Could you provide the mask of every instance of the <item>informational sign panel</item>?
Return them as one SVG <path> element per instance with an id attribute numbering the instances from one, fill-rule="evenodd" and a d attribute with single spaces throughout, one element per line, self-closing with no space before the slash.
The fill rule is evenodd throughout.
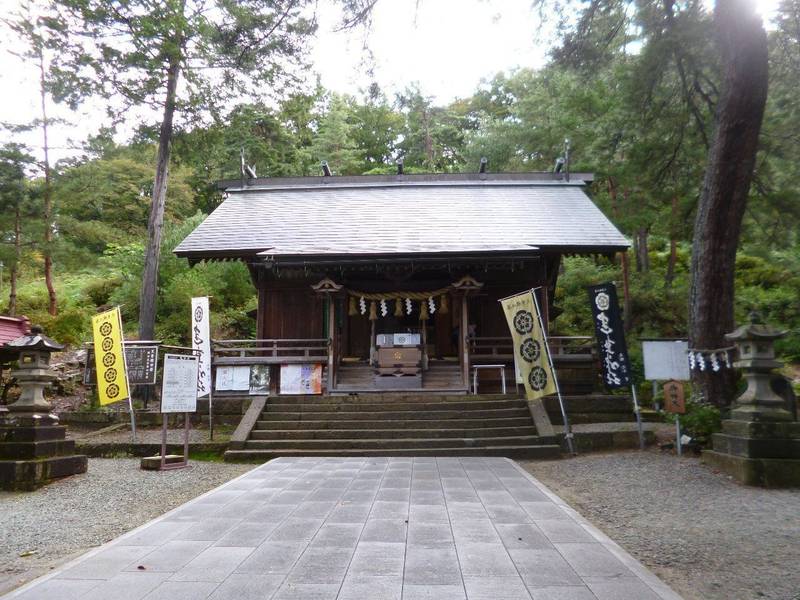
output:
<path id="1" fill-rule="evenodd" d="M 322 364 L 282 364 L 280 370 L 280 393 L 289 395 L 306 394 L 322 394 Z"/>
<path id="2" fill-rule="evenodd" d="M 521 379 L 526 391 L 526 397 L 530 400 L 555 393 L 557 389 L 550 365 L 546 341 L 541 327 L 536 303 L 531 290 L 500 301 L 511 333 L 514 349 L 515 371 Z"/>
<path id="3" fill-rule="evenodd" d="M 686 412 L 685 403 L 685 393 L 683 384 L 678 381 L 670 381 L 663 386 L 664 398 L 664 410 L 669 413 L 679 414 L 683 414 Z"/>
<path id="4" fill-rule="evenodd" d="M 245 391 L 249 390 L 250 384 L 250 366 L 220 366 L 216 368 L 216 374 L 215 391 Z"/>
<path id="5" fill-rule="evenodd" d="M 270 369 L 269 365 L 250 365 L 249 380 L 249 395 L 268 395 L 270 386 Z"/>
<path id="6" fill-rule="evenodd" d="M 118 307 L 92 317 L 92 327 L 95 352 L 95 369 L 99 375 L 97 389 L 100 406 L 117 402 L 130 399 L 125 357 L 123 349 L 123 340 L 121 316 Z"/>
<path id="7" fill-rule="evenodd" d="M 611 282 L 588 287 L 589 298 L 598 346 L 603 378 L 606 388 L 613 389 L 631 386 L 631 371 L 615 285 Z"/>
<path id="8" fill-rule="evenodd" d="M 643 340 L 642 344 L 645 375 L 645 379 L 653 381 L 668 380 L 688 381 L 691 377 L 687 358 L 688 352 L 688 340 Z"/>
<path id="9" fill-rule="evenodd" d="M 174 354 L 165 354 L 163 363 L 161 409 L 161 413 L 184 413 L 196 411 L 197 395 L 197 382 L 199 363 L 198 357 L 194 355 Z"/>
<path id="10" fill-rule="evenodd" d="M 196 297 L 191 300 L 192 329 L 191 333 L 192 341 L 192 348 L 199 351 L 199 372 L 197 384 L 198 396 L 202 398 L 210 393 L 211 389 L 211 353 L 210 342 L 209 301 L 208 297 Z"/>
<path id="11" fill-rule="evenodd" d="M 158 349 L 157 345 L 134 345 L 129 342 L 124 344 L 124 352 L 128 375 L 128 384 L 133 385 L 152 385 L 156 383 Z M 94 349 L 90 348 L 87 352 L 87 357 L 83 380 L 84 385 L 97 385 L 97 374 L 94 353 Z"/>

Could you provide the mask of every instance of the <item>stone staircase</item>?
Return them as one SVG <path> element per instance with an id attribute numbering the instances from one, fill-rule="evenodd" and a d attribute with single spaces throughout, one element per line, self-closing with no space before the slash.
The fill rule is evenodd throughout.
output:
<path id="1" fill-rule="evenodd" d="M 360 394 L 344 396 L 320 396 L 276 397 L 254 402 L 237 431 L 225 455 L 226 460 L 264 461 L 281 456 L 503 456 L 522 458 L 557 458 L 561 452 L 556 438 L 539 436 L 525 401 L 512 396 L 482 396 L 415 394 Z"/>

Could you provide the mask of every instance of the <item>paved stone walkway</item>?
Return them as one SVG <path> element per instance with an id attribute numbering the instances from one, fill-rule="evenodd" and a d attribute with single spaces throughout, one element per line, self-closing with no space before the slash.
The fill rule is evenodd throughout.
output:
<path id="1" fill-rule="evenodd" d="M 285 458 L 272 461 L 87 554 L 49 576 L 13 592 L 5 598 L 76 600 L 199 600 L 204 599 L 267 600 L 680 600 L 679 596 L 512 461 L 504 458 Z"/>

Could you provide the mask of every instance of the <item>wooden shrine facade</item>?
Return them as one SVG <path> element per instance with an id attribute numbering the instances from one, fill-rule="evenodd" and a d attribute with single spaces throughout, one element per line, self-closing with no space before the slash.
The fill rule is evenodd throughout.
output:
<path id="1" fill-rule="evenodd" d="M 546 174 L 381 176 L 268 179 L 221 183 L 227 195 L 220 207 L 176 248 L 175 253 L 192 261 L 230 259 L 245 260 L 258 291 L 257 342 L 239 357 L 252 356 L 267 364 L 310 361 L 325 363 L 327 391 L 333 393 L 405 389 L 460 392 L 469 389 L 470 369 L 477 364 L 506 364 L 510 386 L 514 386 L 509 333 L 498 299 L 536 287 L 545 323 L 549 323 L 557 278 L 563 254 L 610 254 L 626 248 L 628 243 L 582 191 L 591 176 L 580 173 L 567 182 L 561 174 Z M 558 339 L 554 349 L 557 369 L 560 356 L 592 356 L 585 339 Z M 319 342 L 328 346 L 323 357 Z"/>

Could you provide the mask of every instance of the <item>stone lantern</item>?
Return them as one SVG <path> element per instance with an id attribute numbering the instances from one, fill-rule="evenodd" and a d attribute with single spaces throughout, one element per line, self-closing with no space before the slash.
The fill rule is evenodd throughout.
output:
<path id="1" fill-rule="evenodd" d="M 783 366 L 781 362 L 775 360 L 774 342 L 785 335 L 786 331 L 779 331 L 759 322 L 760 318 L 757 313 L 751 313 L 750 317 L 751 321 L 725 336 L 729 340 L 734 342 L 738 352 L 739 360 L 734 362 L 734 366 L 743 370 L 743 374 L 747 382 L 747 388 L 736 400 L 731 415 L 732 419 L 746 421 L 792 421 L 794 416 L 786 409 L 784 399 L 777 395 L 771 387 L 772 371 Z"/>
<path id="2" fill-rule="evenodd" d="M 772 372 L 783 364 L 775 359 L 774 341 L 786 334 L 761 323 L 757 313 L 751 313 L 751 321 L 725 336 L 737 346 L 739 358 L 733 365 L 742 369 L 748 387 L 735 401 L 729 418 L 722 422 L 722 432 L 713 435 L 713 450 L 703 451 L 703 461 L 733 476 L 742 483 L 770 487 L 800 486 L 800 425 L 786 406 L 786 401 L 773 390 L 772 382 L 775 376 Z"/>
<path id="3" fill-rule="evenodd" d="M 8 407 L 8 411 L 0 414 L 0 489 L 19 490 L 33 490 L 57 478 L 85 472 L 87 468 L 87 457 L 75 454 L 75 441 L 66 439 L 66 427 L 59 425 L 58 418 L 50 412 L 52 407 L 44 396 L 44 388 L 55 379 L 50 367 L 50 354 L 65 347 L 43 335 L 41 327 L 33 326 L 29 334 L 8 342 L 3 348 L 4 354 L 17 356 L 18 367 L 10 373 L 16 378 L 20 388 L 20 398 Z"/>
<path id="4" fill-rule="evenodd" d="M 50 357 L 52 352 L 64 350 L 64 345 L 58 343 L 43 334 L 41 326 L 34 325 L 29 333 L 6 344 L 5 350 L 18 353 L 18 368 L 10 373 L 16 379 L 20 388 L 20 394 L 19 399 L 8 407 L 10 413 L 49 414 L 52 407 L 44 396 L 44 390 L 55 378 L 50 368 Z"/>

